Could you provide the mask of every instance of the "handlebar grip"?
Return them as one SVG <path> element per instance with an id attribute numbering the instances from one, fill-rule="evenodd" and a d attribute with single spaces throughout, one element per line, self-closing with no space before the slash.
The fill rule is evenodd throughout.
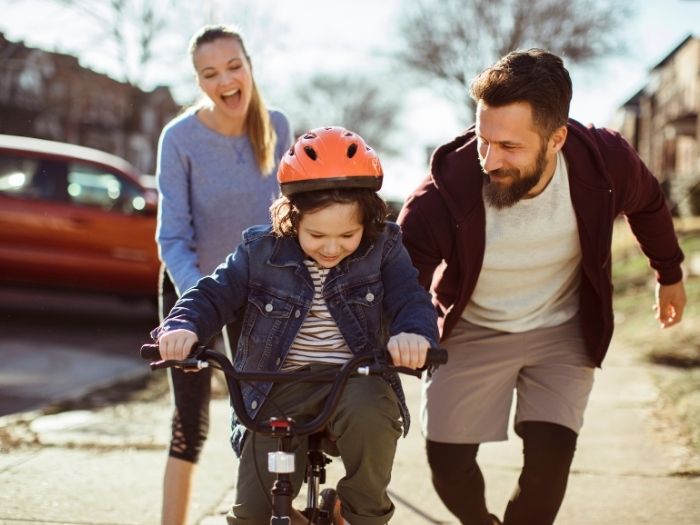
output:
<path id="1" fill-rule="evenodd" d="M 145 361 L 149 362 L 161 360 L 161 357 L 158 345 L 156 344 L 145 344 L 141 346 L 140 352 L 141 358 Z"/>
<path id="2" fill-rule="evenodd" d="M 448 353 L 446 349 L 442 348 L 430 348 L 427 353 L 426 358 L 426 366 L 434 365 L 438 365 L 447 363 L 448 359 Z"/>

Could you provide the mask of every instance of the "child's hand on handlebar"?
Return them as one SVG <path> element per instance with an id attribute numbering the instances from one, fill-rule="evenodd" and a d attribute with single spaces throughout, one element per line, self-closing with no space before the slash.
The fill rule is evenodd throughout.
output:
<path id="1" fill-rule="evenodd" d="M 164 360 L 181 360 L 186 359 L 194 344 L 198 342 L 198 337 L 194 332 L 184 329 L 178 329 L 162 333 L 158 339 L 158 343 L 161 357 Z"/>
<path id="2" fill-rule="evenodd" d="M 391 337 L 387 344 L 387 349 L 392 358 L 393 365 L 414 369 L 420 368 L 424 366 L 427 352 L 430 347 L 429 341 L 421 335 L 402 332 Z"/>

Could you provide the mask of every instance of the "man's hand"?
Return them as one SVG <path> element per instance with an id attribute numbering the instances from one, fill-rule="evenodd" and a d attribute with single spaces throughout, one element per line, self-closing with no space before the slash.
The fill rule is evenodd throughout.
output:
<path id="1" fill-rule="evenodd" d="M 387 344 L 387 348 L 392 358 L 394 366 L 401 366 L 413 369 L 417 369 L 424 366 L 427 352 L 431 345 L 426 338 L 421 335 L 402 332 L 391 337 Z"/>
<path id="2" fill-rule="evenodd" d="M 657 283 L 655 297 L 657 302 L 653 307 L 656 313 L 656 318 L 659 322 L 662 328 L 668 328 L 680 322 L 682 318 L 683 312 L 687 301 L 683 283 L 681 281 L 671 285 L 662 285 Z"/>
<path id="3" fill-rule="evenodd" d="M 181 329 L 163 332 L 158 339 L 159 351 L 163 360 L 181 360 L 186 359 L 194 344 L 198 341 L 197 335 L 189 330 Z"/>

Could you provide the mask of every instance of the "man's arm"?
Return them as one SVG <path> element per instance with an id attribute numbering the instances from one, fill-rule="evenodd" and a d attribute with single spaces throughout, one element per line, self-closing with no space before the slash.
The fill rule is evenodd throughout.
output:
<path id="1" fill-rule="evenodd" d="M 662 285 L 671 285 L 682 281 L 682 271 L 681 266 L 684 256 L 679 245 L 670 211 L 667 206 L 665 197 L 658 181 L 646 166 L 635 150 L 621 137 L 606 130 L 605 134 L 600 135 L 606 139 L 607 152 L 606 159 L 609 171 L 613 177 L 617 204 L 617 211 L 625 216 L 640 247 L 649 260 L 651 266 L 656 272 L 656 281 Z"/>
<path id="2" fill-rule="evenodd" d="M 400 212 L 397 222 L 402 229 L 403 243 L 409 253 L 413 264 L 418 271 L 418 280 L 425 289 L 429 290 L 432 282 L 434 272 L 443 260 L 440 247 L 434 235 L 435 229 L 443 226 L 439 219 L 440 213 L 432 213 L 432 221 L 427 220 L 425 208 L 434 208 L 428 201 L 434 201 L 438 195 L 424 193 L 419 196 L 413 195 L 408 199 Z"/>
<path id="3" fill-rule="evenodd" d="M 681 263 L 684 257 L 674 230 L 674 224 L 663 193 L 657 180 L 634 150 L 627 142 L 620 138 L 623 154 L 614 156 L 618 164 L 612 170 L 618 193 L 621 198 L 620 207 L 628 222 L 642 250 L 649 259 L 651 267 L 655 270 L 657 283 L 656 288 L 654 310 L 661 327 L 666 328 L 673 326 L 681 321 L 686 302 L 686 296 L 682 279 Z"/>

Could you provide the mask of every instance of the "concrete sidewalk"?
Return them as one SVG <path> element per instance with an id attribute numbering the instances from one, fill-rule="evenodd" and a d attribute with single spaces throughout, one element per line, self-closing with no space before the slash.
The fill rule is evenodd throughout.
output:
<path id="1" fill-rule="evenodd" d="M 132 525 L 158 524 L 165 449 L 169 430 L 170 408 L 166 398 L 151 403 L 130 403 L 92 411 L 73 411 L 52 415 L 29 414 L 0 418 L 0 441 L 3 445 L 0 463 L 0 523 L 11 525 L 32 523 L 53 524 Z M 689 457 L 686 449 L 666 439 L 668 433 L 660 432 L 651 414 L 657 397 L 649 366 L 640 362 L 630 349 L 611 348 L 604 370 L 599 371 L 571 475 L 567 495 L 556 523 L 562 525 L 618 525 L 700 523 L 700 476 L 680 476 L 689 466 L 700 474 L 698 458 Z M 222 524 L 235 487 L 236 462 L 228 444 L 228 402 L 222 397 L 211 403 L 211 436 L 205 447 L 196 484 L 191 523 L 201 525 Z M 457 524 L 435 495 L 431 486 L 421 438 L 416 425 L 407 438 L 400 441 L 390 489 L 397 508 L 392 524 Z M 491 510 L 500 517 L 520 471 L 520 441 L 513 436 L 509 442 L 483 445 L 480 455 Z M 411 409 L 416 419 L 420 388 L 419 381 L 408 376 L 404 381 Z M 338 480 L 340 464 L 336 459 L 329 470 L 329 481 Z"/>

